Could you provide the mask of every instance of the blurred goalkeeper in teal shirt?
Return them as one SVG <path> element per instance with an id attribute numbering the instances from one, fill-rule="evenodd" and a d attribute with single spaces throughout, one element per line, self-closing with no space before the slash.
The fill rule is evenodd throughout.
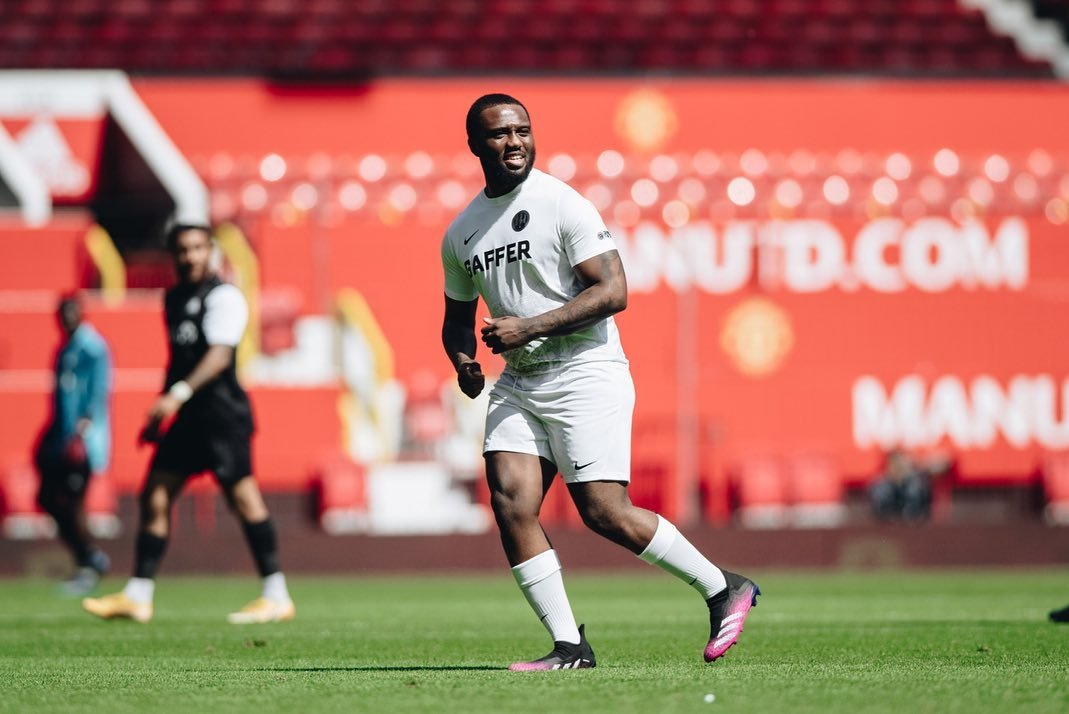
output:
<path id="1" fill-rule="evenodd" d="M 57 317 L 64 339 L 55 358 L 52 415 L 36 450 L 35 461 L 40 477 L 38 503 L 56 521 L 59 537 L 71 552 L 77 566 L 73 576 L 64 583 L 64 588 L 71 596 L 91 592 L 110 565 L 106 554 L 93 544 L 87 527 L 84 501 L 89 478 L 107 468 L 111 444 L 109 404 L 112 366 L 109 348 L 99 333 L 83 319 L 81 303 L 74 297 L 64 297 L 59 304 Z"/>

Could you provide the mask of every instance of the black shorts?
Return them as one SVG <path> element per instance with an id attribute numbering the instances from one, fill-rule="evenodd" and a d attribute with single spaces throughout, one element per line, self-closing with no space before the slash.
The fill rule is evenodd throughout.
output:
<path id="1" fill-rule="evenodd" d="M 41 493 L 63 493 L 77 499 L 82 498 L 86 491 L 91 473 L 88 462 L 73 463 L 57 455 L 49 454 L 43 448 L 35 454 L 35 463 L 41 480 L 40 489 Z"/>
<path id="2" fill-rule="evenodd" d="M 209 470 L 221 486 L 231 486 L 241 479 L 252 474 L 251 451 L 250 446 L 251 434 L 220 433 L 206 430 L 187 420 L 177 419 L 162 437 L 151 463 L 151 469 L 171 472 L 191 476 Z"/>

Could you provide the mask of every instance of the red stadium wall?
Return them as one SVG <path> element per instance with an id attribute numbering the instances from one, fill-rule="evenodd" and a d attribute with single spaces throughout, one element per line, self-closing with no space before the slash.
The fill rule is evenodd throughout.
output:
<path id="1" fill-rule="evenodd" d="M 12 218 L 0 219 L 0 244 L 9 258 L 0 262 L 0 291 L 43 290 L 66 291 L 82 284 L 83 275 L 89 266 L 89 259 L 83 244 L 83 239 L 91 220 L 80 214 L 74 216 L 58 215 L 44 228 L 28 229 Z"/>
<path id="2" fill-rule="evenodd" d="M 620 111 L 640 90 L 652 91 L 664 101 L 669 131 L 656 151 L 741 151 L 752 147 L 767 151 L 837 151 L 848 146 L 860 150 L 929 153 L 948 145 L 963 153 L 1026 152 L 1040 145 L 1052 151 L 1066 148 L 1067 138 L 1056 130 L 1069 116 L 1067 88 L 1050 82 L 902 82 L 857 79 L 822 81 L 672 79 L 659 81 L 486 78 L 477 80 L 392 80 L 351 87 L 295 88 L 248 80 L 133 80 L 136 90 L 181 150 L 190 156 L 209 157 L 217 152 L 257 158 L 271 150 L 290 156 L 307 156 L 321 151 L 358 156 L 369 152 L 406 155 L 414 150 L 464 152 L 464 116 L 472 100 L 484 92 L 506 91 L 523 101 L 532 115 L 542 156 L 561 151 L 576 153 L 632 148 L 620 131 Z"/>
<path id="3" fill-rule="evenodd" d="M 627 193 L 616 193 L 604 212 L 627 260 L 632 299 L 619 321 L 638 389 L 635 435 L 635 467 L 667 480 L 670 488 L 645 495 L 644 502 L 682 497 L 675 480 L 680 470 L 696 472 L 722 504 L 727 476 L 747 455 L 830 453 L 847 477 L 859 483 L 878 469 L 883 444 L 899 441 L 919 450 L 949 450 L 959 456 L 958 473 L 964 482 L 1030 481 L 1044 453 L 1069 447 L 1069 418 L 1063 384 L 1069 376 L 1069 338 L 1059 329 L 1069 306 L 1069 247 L 1064 204 L 1069 188 L 1061 173 L 1069 169 L 1069 89 L 1055 84 L 838 81 L 578 80 L 392 80 L 350 88 L 292 88 L 248 80 L 203 81 L 139 79 L 134 86 L 178 147 L 199 167 L 218 198 L 257 181 L 273 192 L 276 185 L 257 176 L 261 158 L 277 152 L 299 176 L 322 155 L 339 166 L 372 154 L 383 156 L 389 177 L 417 150 L 436 158 L 432 175 L 407 181 L 420 199 L 410 211 L 393 210 L 386 199 L 390 186 L 366 184 L 368 200 L 360 211 L 270 209 L 237 213 L 261 259 L 264 288 L 295 288 L 304 313 L 319 313 L 338 288 L 353 286 L 367 299 L 393 348 L 400 379 L 425 369 L 449 378 L 439 345 L 441 282 L 437 242 L 454 211 L 436 201 L 436 182 L 456 178 L 470 194 L 479 188 L 477 165 L 464 147 L 463 116 L 473 97 L 488 91 L 509 91 L 531 109 L 542 169 L 560 152 L 589 167 L 604 149 L 621 152 L 629 182 L 658 154 L 687 161 L 705 151 L 731 157 L 740 177 L 739 156 L 750 149 L 785 161 L 799 152 L 830 165 L 799 181 L 808 202 L 793 210 L 768 199 L 773 180 L 753 178 L 758 198 L 747 205 L 729 203 L 722 185 L 731 175 L 707 177 L 720 191 L 692 206 L 685 222 L 672 224 L 661 211 L 634 208 Z M 912 159 L 915 183 L 941 149 L 951 149 L 978 177 L 988 156 L 1005 157 L 1011 174 L 992 183 L 995 199 L 982 206 L 951 202 L 909 203 L 919 189 L 901 180 L 902 200 L 889 207 L 855 193 L 843 207 L 807 204 L 827 173 L 841 173 L 842 163 L 857 163 L 855 184 L 894 151 Z M 312 452 L 337 444 L 339 427 L 328 394 L 315 402 L 323 423 L 306 424 L 311 409 L 284 411 L 268 397 L 258 406 L 266 436 L 301 432 L 291 463 L 268 480 L 276 487 L 295 485 Z M 1007 200 L 1016 176 L 1036 182 L 1034 200 Z M 126 436 L 116 433 L 117 463 L 132 463 Z M 1028 159 L 1039 149 L 1055 168 L 1035 171 Z M 946 191 L 968 192 L 965 178 L 945 177 Z M 492 372 L 501 362 L 483 355 Z M 339 175 L 320 179 L 334 187 Z"/>

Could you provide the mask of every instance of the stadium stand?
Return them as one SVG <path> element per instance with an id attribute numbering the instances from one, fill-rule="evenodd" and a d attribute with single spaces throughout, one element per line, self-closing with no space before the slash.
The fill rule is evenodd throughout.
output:
<path id="1" fill-rule="evenodd" d="M 1050 64 L 1020 55 L 1011 39 L 992 34 L 979 10 L 961 7 L 956 0 L 877 0 L 861 3 L 844 0 L 724 0 L 717 2 L 678 0 L 619 3 L 608 0 L 516 0 L 466 1 L 402 0 L 349 3 L 336 0 L 160 0 L 75 0 L 23 0 L 4 4 L 0 12 L 0 66 L 11 68 L 122 68 L 135 73 L 277 75 L 318 79 L 370 75 L 580 71 L 588 73 L 872 73 L 913 76 L 1051 76 Z M 1064 13 L 1064 3 L 1036 1 L 1043 13 Z"/>
<path id="2" fill-rule="evenodd" d="M 546 170 L 575 185 L 602 210 L 611 210 L 615 222 L 627 228 L 645 219 L 662 220 L 669 225 L 681 225 L 692 219 L 766 216 L 857 217 L 896 215 L 911 219 L 950 212 L 958 218 L 977 213 L 1038 213 L 1061 210 L 1060 205 L 1040 199 L 1059 195 L 1063 181 L 1061 159 L 1039 149 L 1021 156 L 1007 157 L 998 154 L 961 156 L 948 148 L 930 156 L 862 153 L 847 149 L 834 155 L 800 150 L 788 154 L 751 150 L 738 154 L 705 151 L 691 155 L 624 156 L 610 149 L 599 155 L 551 155 Z M 209 159 L 194 156 L 194 164 L 212 192 L 213 218 L 223 220 L 270 215 L 284 221 L 280 206 L 291 206 L 303 212 L 318 210 L 334 216 L 375 215 L 384 205 L 402 214 L 437 206 L 443 210 L 456 209 L 478 190 L 479 179 L 470 175 L 461 181 L 451 170 L 464 156 L 431 155 L 417 150 L 408 156 L 370 154 L 358 157 L 264 155 L 259 162 L 240 161 L 224 152 Z"/>

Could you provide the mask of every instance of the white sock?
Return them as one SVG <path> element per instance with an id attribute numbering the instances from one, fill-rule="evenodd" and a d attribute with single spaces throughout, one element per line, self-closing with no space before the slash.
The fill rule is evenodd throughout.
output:
<path id="1" fill-rule="evenodd" d="M 154 580 L 149 578 L 144 578 L 132 577 L 128 581 L 123 591 L 126 596 L 135 603 L 142 604 L 151 604 L 153 599 L 154 591 Z"/>
<path id="2" fill-rule="evenodd" d="M 529 603 L 551 635 L 554 641 L 562 641 L 576 644 L 580 643 L 580 635 L 563 584 L 560 562 L 554 550 L 550 549 L 512 568 L 513 575 Z"/>
<path id="3" fill-rule="evenodd" d="M 722 572 L 698 551 L 669 521 L 658 515 L 658 526 L 651 541 L 638 557 L 647 562 L 658 566 L 694 587 L 706 600 L 726 588 L 726 581 Z"/>
<path id="4" fill-rule="evenodd" d="M 290 602 L 290 596 L 286 585 L 285 578 L 282 572 L 277 572 L 263 578 L 263 586 L 262 597 L 277 603 L 286 603 Z"/>

